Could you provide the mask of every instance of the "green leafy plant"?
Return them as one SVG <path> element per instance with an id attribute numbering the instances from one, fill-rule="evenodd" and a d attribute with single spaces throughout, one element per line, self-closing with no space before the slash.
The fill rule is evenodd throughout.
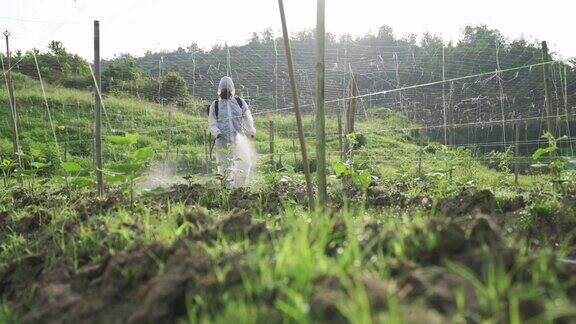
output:
<path id="1" fill-rule="evenodd" d="M 562 136 L 556 139 L 551 133 L 547 132 L 541 137 L 548 141 L 548 146 L 544 148 L 538 148 L 532 155 L 532 159 L 539 162 L 531 165 L 531 167 L 538 169 L 547 168 L 552 176 L 552 181 L 555 188 L 559 187 L 561 190 L 564 182 L 568 180 L 563 177 L 563 175 L 566 170 L 568 162 L 564 157 L 557 155 L 559 149 L 558 144 L 561 141 L 567 139 L 567 136 Z M 544 158 L 548 158 L 548 160 L 544 162 Z"/>
<path id="2" fill-rule="evenodd" d="M 79 163 L 67 161 L 62 163 L 62 167 L 66 173 L 66 175 L 64 178 L 67 184 L 67 185 L 71 185 L 77 188 L 81 188 L 89 186 L 95 183 L 94 179 L 88 176 L 81 176 L 81 173 L 87 172 Z"/>
<path id="3" fill-rule="evenodd" d="M 14 170 L 15 166 L 16 165 L 14 161 L 10 159 L 3 159 L 0 163 L 0 170 L 2 171 L 3 179 L 3 183 L 5 187 L 6 187 L 8 183 L 8 179 Z"/>
<path id="4" fill-rule="evenodd" d="M 352 162 L 343 162 L 339 161 L 333 165 L 333 169 L 335 173 L 338 178 L 349 177 L 352 181 L 353 184 L 362 189 L 367 189 L 371 184 L 373 180 L 371 172 L 367 169 L 359 169 L 356 163 Z"/>
<path id="5" fill-rule="evenodd" d="M 23 167 L 15 169 L 13 174 L 22 181 L 26 179 L 28 182 L 30 189 L 34 189 L 34 183 L 38 174 L 46 169 L 51 166 L 51 163 L 46 161 L 46 159 L 40 150 L 33 148 L 32 147 L 27 155 L 23 153 L 20 155 L 23 162 Z"/>
<path id="6" fill-rule="evenodd" d="M 143 147 L 130 152 L 128 155 L 128 161 L 123 163 L 117 163 L 110 166 L 106 172 L 107 176 L 106 179 L 108 183 L 115 184 L 128 185 L 128 194 L 130 201 L 131 206 L 134 200 L 134 189 L 136 180 L 140 177 L 147 166 L 149 161 L 154 157 L 154 150 L 150 147 Z M 139 140 L 139 134 L 125 134 L 123 135 L 112 135 L 105 137 L 109 142 L 115 145 L 125 146 L 129 148 Z"/>

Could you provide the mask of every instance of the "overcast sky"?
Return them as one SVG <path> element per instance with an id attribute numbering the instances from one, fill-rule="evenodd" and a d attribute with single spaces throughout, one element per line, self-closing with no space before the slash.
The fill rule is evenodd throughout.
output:
<path id="1" fill-rule="evenodd" d="M 10 30 L 12 47 L 17 49 L 44 48 L 49 41 L 54 39 L 62 41 L 69 50 L 88 58 L 92 58 L 92 21 L 98 18 L 101 22 L 101 38 L 102 56 L 107 59 L 121 53 L 143 54 L 147 50 L 170 50 L 196 42 L 205 49 L 217 43 L 239 44 L 248 40 L 254 31 L 261 31 L 270 26 L 278 36 L 281 31 L 277 0 L 26 0 L 0 0 L 0 30 Z M 508 39 L 523 35 L 530 39 L 547 40 L 550 48 L 564 58 L 576 56 L 576 37 L 569 23 L 573 21 L 576 5 L 574 0 L 550 0 L 545 2 L 530 0 L 438 0 L 398 0 L 394 1 L 374 0 L 326 0 L 326 30 L 336 34 L 348 33 L 356 35 L 377 31 L 378 27 L 385 24 L 393 28 L 396 35 L 402 36 L 411 33 L 420 34 L 426 31 L 443 36 L 446 40 L 454 40 L 458 38 L 464 26 L 471 24 L 483 24 L 499 29 Z M 314 27 L 316 16 L 316 0 L 285 0 L 289 31 L 297 31 Z"/>

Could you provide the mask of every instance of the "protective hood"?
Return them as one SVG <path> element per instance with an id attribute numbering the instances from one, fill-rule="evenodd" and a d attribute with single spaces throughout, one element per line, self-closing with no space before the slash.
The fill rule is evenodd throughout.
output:
<path id="1" fill-rule="evenodd" d="M 218 88 L 218 94 L 219 98 L 221 94 L 226 89 L 231 98 L 235 96 L 235 89 L 233 81 L 230 77 L 226 76 L 220 80 Z"/>

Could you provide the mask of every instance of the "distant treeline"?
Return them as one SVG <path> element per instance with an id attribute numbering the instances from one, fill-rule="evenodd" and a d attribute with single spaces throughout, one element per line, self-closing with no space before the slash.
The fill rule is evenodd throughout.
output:
<path id="1" fill-rule="evenodd" d="M 365 95 L 360 101 L 360 112 L 369 115 L 369 107 L 387 107 L 404 113 L 411 119 L 427 126 L 450 125 L 473 125 L 480 122 L 490 122 L 492 140 L 502 140 L 502 127 L 493 121 L 541 117 L 545 116 L 544 88 L 541 44 L 523 39 L 508 40 L 499 31 L 483 26 L 467 26 L 458 42 L 444 43 L 441 37 L 429 34 L 399 38 L 395 36 L 391 28 L 384 26 L 375 33 L 357 37 L 328 35 L 326 47 L 326 97 L 329 102 L 327 112 L 333 114 L 340 112 L 346 101 L 336 99 L 349 97 L 350 70 L 356 74 L 359 93 Z M 102 75 L 103 91 L 186 107 L 193 96 L 207 100 L 215 98 L 218 81 L 223 75 L 231 75 L 235 80 L 238 94 L 246 98 L 255 110 L 272 110 L 290 107 L 292 102 L 282 39 L 274 36 L 270 29 L 260 33 L 256 33 L 244 45 L 236 46 L 215 45 L 209 50 L 203 50 L 195 44 L 172 51 L 148 52 L 139 58 L 125 54 L 104 63 Z M 73 88 L 89 89 L 93 86 L 87 61 L 76 55 L 69 53 L 60 42 L 53 41 L 46 52 L 35 51 L 43 78 L 50 82 Z M 551 114 L 559 115 L 558 133 L 566 133 L 566 115 L 572 116 L 576 89 L 575 58 L 565 62 L 555 62 L 549 65 L 549 93 Z M 301 98 L 305 111 L 312 112 L 315 84 L 315 34 L 312 29 L 294 34 L 291 40 Z M 15 52 L 12 59 L 16 71 L 37 78 L 37 71 L 32 53 Z M 506 138 L 512 138 L 511 123 L 505 123 Z M 500 131 L 493 131 L 494 127 L 501 127 Z M 541 134 L 530 134 L 536 138 Z"/>
<path id="2" fill-rule="evenodd" d="M 377 33 L 355 38 L 348 36 L 336 37 L 329 35 L 326 46 L 327 100 L 346 97 L 348 68 L 358 75 L 359 93 L 369 93 L 429 83 L 498 70 L 498 66 L 504 70 L 543 62 L 541 46 L 523 39 L 509 41 L 497 31 L 484 26 L 466 27 L 460 40 L 455 43 L 444 44 L 441 38 L 430 34 L 397 38 L 389 27 L 382 26 Z M 187 81 L 189 91 L 202 98 L 210 99 L 214 97 L 217 84 L 221 76 L 229 74 L 236 80 L 240 94 L 251 98 L 262 109 L 273 109 L 290 105 L 287 73 L 282 38 L 277 38 L 268 30 L 260 34 L 255 34 L 245 45 L 229 47 L 218 45 L 207 51 L 200 49 L 194 44 L 188 47 L 166 52 L 149 52 L 135 60 L 143 73 L 153 76 L 158 74 L 159 63 L 162 59 L 164 69 L 178 71 Z M 452 82 L 440 83 L 415 89 L 363 98 L 366 105 L 371 100 L 372 106 L 385 104 L 394 107 L 401 107 L 411 114 L 429 119 L 438 117 L 435 111 L 443 106 L 442 92 L 444 88 L 445 99 L 453 109 L 452 119 L 472 121 L 494 109 L 500 116 L 501 98 L 504 103 L 506 116 L 534 113 L 543 106 L 542 66 L 501 73 L 503 95 L 501 96 L 498 78 L 489 75 Z M 302 98 L 308 103 L 314 94 L 315 36 L 313 30 L 296 33 L 291 39 Z M 556 62 L 551 68 L 554 84 L 554 95 L 562 96 L 560 73 L 567 69 L 568 94 L 574 93 L 574 66 Z"/>

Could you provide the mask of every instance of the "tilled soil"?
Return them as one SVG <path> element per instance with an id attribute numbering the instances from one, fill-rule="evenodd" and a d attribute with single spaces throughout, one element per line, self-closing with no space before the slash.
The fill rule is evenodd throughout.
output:
<path id="1" fill-rule="evenodd" d="M 208 252 L 223 234 L 228 239 L 273 242 L 273 237 L 283 232 L 272 233 L 264 223 L 251 219 L 251 209 L 265 207 L 270 213 L 281 208 L 282 191 L 270 192 L 264 200 L 260 194 L 237 190 L 232 192 L 229 203 L 225 206 L 215 198 L 204 202 L 230 211 L 227 217 L 216 220 L 198 207 L 176 216 L 177 225 L 190 224 L 190 229 L 171 245 L 143 244 L 111 254 L 103 249 L 97 262 L 78 251 L 78 269 L 65 263 L 48 259 L 49 253 L 27 254 L 2 268 L 0 274 L 0 294 L 8 300 L 20 316 L 22 323 L 163 323 L 185 318 L 190 310 L 187 303 L 193 293 L 210 302 L 210 311 L 219 312 L 221 296 L 231 289 L 242 289 L 242 273 L 249 270 L 250 255 L 236 252 L 215 256 Z M 517 266 L 515 257 L 519 252 L 514 245 L 507 244 L 509 218 L 521 212 L 527 204 L 523 195 L 499 203 L 490 191 L 465 190 L 453 197 L 436 200 L 429 197 L 411 198 L 399 193 L 389 194 L 381 188 L 370 188 L 368 195 L 368 205 L 374 208 L 396 207 L 428 210 L 435 215 L 427 220 L 426 228 L 437 238 L 433 247 L 422 244 L 430 233 L 415 230 L 412 236 L 404 238 L 405 257 L 387 260 L 388 279 L 383 279 L 358 270 L 356 281 L 365 292 L 372 311 L 389 310 L 391 295 L 399 303 L 421 305 L 418 312 L 410 314 L 412 322 L 442 323 L 450 319 L 459 306 L 457 292 L 464 291 L 466 314 L 478 314 L 480 307 L 478 297 L 470 282 L 448 269 L 447 262 L 462 264 L 479 277 L 485 274 L 487 260 L 494 260 L 507 271 Z M 372 255 L 380 253 L 390 254 L 399 237 L 396 233 L 377 222 L 363 223 L 362 232 L 351 238 L 344 219 L 335 219 L 325 254 L 335 258 L 347 240 L 357 238 L 368 262 Z M 310 315 L 317 323 L 347 323 L 338 303 L 349 294 L 351 283 L 337 276 L 321 276 L 314 280 L 309 299 Z M 36 235 L 55 220 L 46 208 L 49 197 L 38 198 L 19 192 L 12 199 L 31 208 L 28 214 L 13 222 L 7 212 L 0 213 L 0 233 L 2 237 L 13 231 L 26 235 Z M 95 213 L 113 210 L 126 202 L 123 196 L 114 193 L 103 199 L 91 198 L 75 206 L 80 217 L 62 225 L 65 231 L 76 231 L 79 223 Z M 146 204 L 164 204 L 169 200 L 196 206 L 212 189 L 196 185 L 178 185 L 165 194 L 151 198 Z M 576 304 L 576 269 L 551 258 L 545 265 L 556 273 Z M 523 322 L 545 312 L 545 298 L 526 297 L 518 302 Z M 530 263 L 516 273 L 513 279 L 520 283 L 530 279 Z M 274 291 L 258 297 L 273 309 L 280 295 Z M 273 323 L 282 320 L 279 313 L 272 311 L 267 319 Z M 229 270 L 224 275 L 218 274 L 215 269 L 224 267 Z M 508 309 L 508 300 L 502 300 L 503 308 Z M 466 321 L 474 323 L 478 318 L 468 317 Z M 124 224 L 128 227 L 139 226 L 135 224 Z"/>
<path id="2" fill-rule="evenodd" d="M 0 275 L 0 292 L 14 302 L 23 315 L 22 323 L 147 323 L 170 322 L 186 315 L 186 292 L 199 292 L 209 298 L 224 292 L 232 285 L 240 285 L 240 271 L 243 255 L 231 255 L 215 259 L 206 252 L 206 245 L 214 242 L 219 232 L 232 238 L 242 239 L 246 237 L 252 239 L 269 236 L 263 223 L 252 221 L 248 212 L 235 212 L 220 221 L 213 223 L 202 214 L 188 213 L 181 216 L 183 221 L 200 222 L 207 226 L 203 231 L 193 231 L 169 247 L 156 244 L 141 246 L 132 250 L 103 256 L 99 262 L 85 264 L 76 270 L 64 266 L 46 267 L 45 255 L 30 255 L 10 264 Z M 216 277 L 215 268 L 224 264 L 231 269 L 224 279 Z M 19 301 L 32 300 L 33 304 L 18 304 Z M 30 221 L 26 219 L 24 229 L 28 229 Z M 35 222 L 39 227 L 42 223 Z"/>

